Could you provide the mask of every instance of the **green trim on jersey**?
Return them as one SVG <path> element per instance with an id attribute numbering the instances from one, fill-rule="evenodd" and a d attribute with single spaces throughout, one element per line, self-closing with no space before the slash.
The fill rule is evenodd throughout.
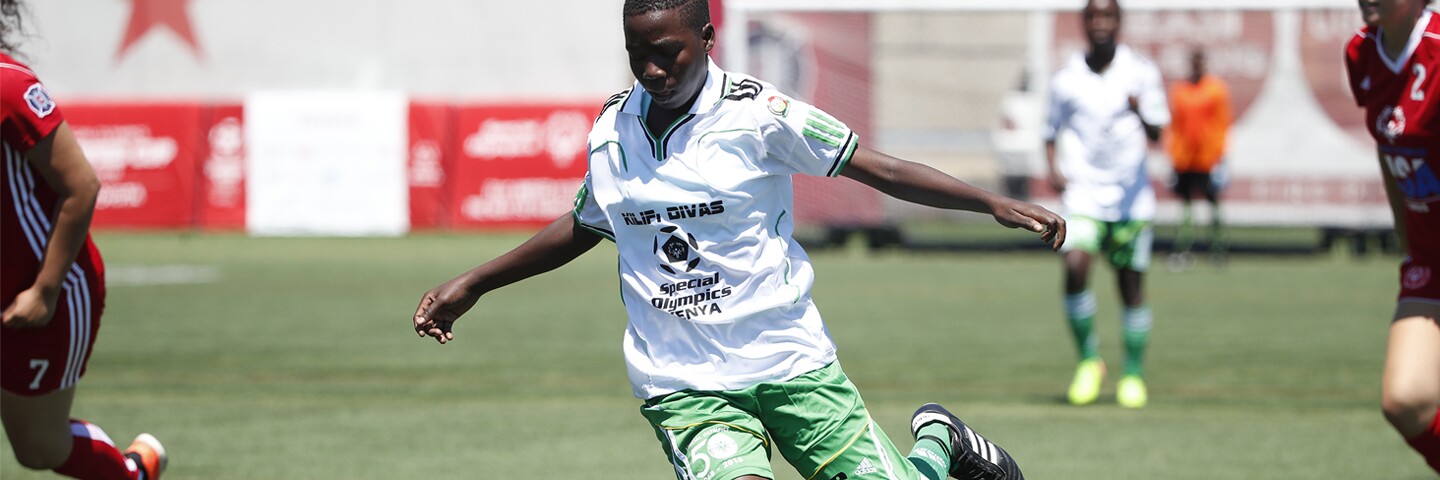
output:
<path id="1" fill-rule="evenodd" d="M 785 265 L 785 272 L 783 278 L 785 286 L 790 286 L 791 273 L 792 269 L 792 264 L 787 258 Z M 797 303 L 801 299 L 802 293 L 798 288 L 795 296 L 792 300 L 792 304 Z"/>
<path id="2" fill-rule="evenodd" d="M 650 129 L 647 121 L 650 103 L 648 102 L 642 105 L 642 112 L 639 118 L 643 131 L 649 140 L 652 148 L 652 154 L 658 160 L 662 160 L 668 157 L 665 149 L 666 143 L 677 129 L 681 125 L 696 117 L 696 114 L 691 113 L 687 113 L 677 118 L 668 126 L 658 140 Z"/>
<path id="3" fill-rule="evenodd" d="M 586 229 L 612 242 L 616 242 L 614 234 L 598 227 L 587 224 L 582 221 L 581 212 L 589 195 L 589 189 L 588 185 L 583 184 L 577 193 L 572 212 L 572 216 L 577 224 Z"/>
<path id="4" fill-rule="evenodd" d="M 839 160 L 828 176 L 833 177 L 839 176 L 840 172 L 846 167 L 858 148 L 858 143 L 855 139 L 855 135 L 852 133 L 843 151 L 841 152 Z"/>
<path id="5" fill-rule="evenodd" d="M 817 109 L 811 109 L 806 120 L 806 127 L 802 132 L 806 136 L 834 147 L 841 147 L 846 137 L 845 128 L 838 120 Z"/>
<path id="6" fill-rule="evenodd" d="M 612 140 L 607 140 L 589 151 L 588 153 L 592 155 L 603 148 L 606 144 L 615 144 L 620 152 L 622 163 L 622 170 L 628 171 L 628 157 L 623 146 L 620 142 Z"/>
<path id="7" fill-rule="evenodd" d="M 788 213 L 789 212 L 783 209 L 777 219 L 773 228 L 776 234 L 779 235 L 780 223 Z"/>

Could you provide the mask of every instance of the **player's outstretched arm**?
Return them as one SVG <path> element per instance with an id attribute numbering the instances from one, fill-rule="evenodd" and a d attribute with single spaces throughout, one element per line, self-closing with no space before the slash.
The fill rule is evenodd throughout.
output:
<path id="1" fill-rule="evenodd" d="M 470 270 L 426 292 L 422 297 L 413 318 L 414 329 L 420 337 L 431 336 L 443 345 L 454 338 L 452 330 L 453 323 L 471 308 L 482 295 L 496 289 L 557 268 L 577 258 L 595 246 L 601 238 L 581 227 L 571 214 L 566 213 L 521 245 L 503 255 Z"/>
<path id="2" fill-rule="evenodd" d="M 968 184 L 926 165 L 901 159 L 861 146 L 855 152 L 842 174 L 898 199 L 934 207 L 992 214 L 998 223 L 1010 228 L 1022 228 L 1041 234 L 1041 239 L 1057 250 L 1065 239 L 1065 222 L 1061 216 L 1037 205 L 1012 199 Z"/>

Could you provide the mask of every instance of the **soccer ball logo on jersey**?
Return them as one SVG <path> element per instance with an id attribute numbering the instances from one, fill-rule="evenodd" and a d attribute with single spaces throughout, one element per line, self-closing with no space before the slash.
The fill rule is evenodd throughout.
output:
<path id="1" fill-rule="evenodd" d="M 1417 290 L 1423 287 L 1429 282 L 1431 275 L 1430 269 L 1425 266 L 1412 266 L 1405 271 L 1402 280 L 1402 286 L 1407 289 L 1413 290 Z"/>
<path id="2" fill-rule="evenodd" d="M 698 243 L 693 235 L 681 232 L 677 226 L 667 226 L 660 229 L 660 234 L 655 237 L 653 250 L 658 256 L 661 261 L 660 268 L 674 275 L 679 269 L 689 273 L 698 265 L 700 260 L 698 256 L 692 259 L 694 250 L 698 248 Z"/>
<path id="3" fill-rule="evenodd" d="M 789 102 L 784 98 L 777 96 L 771 96 L 767 102 L 767 109 L 774 115 L 780 117 L 785 117 L 788 112 Z"/>
<path id="4" fill-rule="evenodd" d="M 1406 124 L 1406 119 L 1402 107 L 1398 106 L 1387 107 L 1381 111 L 1377 118 L 1375 127 L 1376 131 L 1386 137 L 1389 142 L 1393 144 L 1398 136 L 1404 131 Z"/>
<path id="5" fill-rule="evenodd" d="M 41 84 L 37 83 L 30 86 L 26 91 L 23 97 L 31 110 L 36 114 L 38 118 L 44 118 L 54 111 L 56 106 L 46 90 Z"/>

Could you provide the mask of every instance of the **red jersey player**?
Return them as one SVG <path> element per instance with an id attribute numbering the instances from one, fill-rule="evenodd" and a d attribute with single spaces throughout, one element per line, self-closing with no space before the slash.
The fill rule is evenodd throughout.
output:
<path id="1" fill-rule="evenodd" d="M 1401 266 L 1398 305 L 1390 328 L 1382 391 L 1382 407 L 1387 419 L 1432 468 L 1440 472 L 1440 364 L 1440 239 L 1440 133 L 1440 61 L 1440 17 L 1427 8 L 1428 0 L 1359 0 L 1359 6 L 1367 26 L 1348 42 L 1346 56 L 1350 85 L 1358 104 L 1365 108 L 1367 128 L 1376 141 L 1383 179 L 1395 218 L 1396 229 L 1408 254 Z"/>
<path id="2" fill-rule="evenodd" d="M 14 50 L 9 38 L 19 23 L 17 0 L 0 0 L 0 148 L 4 164 L 0 169 L 0 296 L 0 406 L 0 416 L 18 462 L 26 467 L 84 479 L 158 479 L 165 462 L 164 450 L 152 435 L 141 434 L 123 454 L 97 425 L 69 417 L 77 382 L 85 370 L 105 299 L 102 260 L 87 234 L 100 184 L 60 111 L 35 74 L 8 54 Z"/>

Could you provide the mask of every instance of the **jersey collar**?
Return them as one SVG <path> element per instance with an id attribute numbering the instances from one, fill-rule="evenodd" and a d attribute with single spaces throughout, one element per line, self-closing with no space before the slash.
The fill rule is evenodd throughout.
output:
<path id="1" fill-rule="evenodd" d="M 1404 67 L 1416 49 L 1428 29 L 1428 23 L 1433 15 L 1427 7 L 1423 12 L 1421 18 L 1417 21 L 1399 58 L 1392 60 L 1385 51 L 1381 38 L 1384 31 L 1380 28 L 1375 28 L 1374 41 L 1379 57 L 1390 71 L 1398 74 Z"/>
<path id="2" fill-rule="evenodd" d="M 712 110 L 719 102 L 725 93 L 727 74 L 711 59 L 707 55 L 707 77 L 704 85 L 699 93 L 699 97 L 689 110 L 689 114 L 705 114 Z M 622 107 L 620 113 L 638 116 L 642 116 L 650 99 L 648 92 L 636 81 L 632 87 L 632 92 L 638 92 L 638 95 L 632 93 Z"/>
<path id="3" fill-rule="evenodd" d="M 1084 50 L 1077 51 L 1072 54 L 1070 61 L 1071 67 L 1095 76 L 1104 76 L 1118 65 L 1129 61 L 1130 57 L 1133 53 L 1126 44 L 1118 44 L 1114 56 L 1104 70 L 1100 72 L 1096 72 L 1090 69 L 1089 65 L 1086 60 L 1088 51 Z"/>

